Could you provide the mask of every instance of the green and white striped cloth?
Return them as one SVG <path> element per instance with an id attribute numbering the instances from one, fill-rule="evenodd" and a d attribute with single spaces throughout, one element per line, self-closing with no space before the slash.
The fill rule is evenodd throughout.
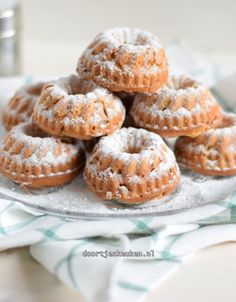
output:
<path id="1" fill-rule="evenodd" d="M 48 215 L 34 215 L 26 212 L 14 202 L 0 198 L 0 250 L 27 245 L 33 257 L 65 283 L 74 288 L 88 301 L 104 302 L 139 301 L 153 288 L 159 285 L 164 278 L 179 266 L 184 259 L 196 251 L 205 247 L 222 242 L 236 240 L 236 194 L 223 201 L 210 204 L 203 207 L 160 218 L 156 217 L 144 218 L 101 220 L 84 220 L 72 221 Z M 170 62 L 178 62 L 179 66 L 174 66 L 174 72 L 188 72 L 213 84 L 212 71 L 208 66 L 207 71 L 196 63 L 191 53 L 179 44 L 169 48 Z M 236 107 L 236 75 L 228 81 L 221 81 L 214 89 L 214 93 L 231 108 Z M 0 91 L 17 80 L 0 81 Z"/>

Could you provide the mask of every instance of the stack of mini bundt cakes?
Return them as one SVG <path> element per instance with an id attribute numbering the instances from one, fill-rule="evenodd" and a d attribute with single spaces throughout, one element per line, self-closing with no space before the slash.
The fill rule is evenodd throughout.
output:
<path id="1" fill-rule="evenodd" d="M 236 116 L 224 112 L 205 85 L 186 75 L 168 76 L 168 64 L 165 51 L 158 38 L 148 32 L 137 29 L 115 28 L 99 34 L 84 51 L 78 61 L 76 70 L 78 75 L 72 75 L 47 83 L 38 83 L 21 88 L 10 100 L 3 113 L 3 124 L 8 132 L 0 148 L 0 173 L 24 187 L 38 187 L 62 185 L 69 181 L 84 169 L 84 179 L 89 189 L 104 200 L 116 200 L 129 204 L 141 203 L 154 198 L 159 199 L 173 192 L 179 184 L 180 174 L 177 162 L 183 166 L 196 172 L 208 175 L 230 175 L 236 173 Z M 177 138 L 173 153 L 162 138 L 173 137 Z"/>

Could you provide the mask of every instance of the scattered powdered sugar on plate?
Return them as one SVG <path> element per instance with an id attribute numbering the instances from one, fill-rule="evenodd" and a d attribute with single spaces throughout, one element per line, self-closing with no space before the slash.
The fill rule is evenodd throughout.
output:
<path id="1" fill-rule="evenodd" d="M 225 198 L 235 191 L 236 181 L 236 176 L 221 178 L 223 177 L 205 177 L 197 175 L 193 173 L 183 172 L 179 186 L 174 193 L 160 200 L 152 200 L 141 205 L 129 206 L 115 202 L 107 202 L 102 200 L 87 189 L 81 174 L 72 183 L 58 188 L 45 189 L 33 191 L 28 194 L 21 190 L 19 187 L 3 177 L 0 177 L 0 196 L 17 201 L 25 206 L 25 210 L 34 210 L 45 213 L 62 216 L 75 219 L 82 218 L 90 219 L 99 218 L 127 217 L 168 215 L 188 209 L 202 206 L 212 202 L 219 201 Z M 214 187 L 214 190 L 209 189 Z"/>

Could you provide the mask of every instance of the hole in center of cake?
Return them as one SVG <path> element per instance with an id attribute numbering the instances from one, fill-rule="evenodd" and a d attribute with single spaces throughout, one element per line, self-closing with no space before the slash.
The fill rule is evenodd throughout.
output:
<path id="1" fill-rule="evenodd" d="M 120 42 L 121 45 L 130 46 L 130 47 L 135 46 L 142 46 L 146 45 L 147 41 L 147 37 L 146 37 L 140 33 L 133 32 L 130 34 L 124 33 L 119 37 L 118 35 L 118 38 Z"/>
<path id="2" fill-rule="evenodd" d="M 27 135 L 33 137 L 38 137 L 43 138 L 48 137 L 48 134 L 43 131 L 35 124 L 30 124 L 30 126 L 27 126 L 25 129 L 26 136 Z"/>
<path id="3" fill-rule="evenodd" d="M 221 123 L 216 127 L 221 129 L 224 128 L 228 128 L 233 126 L 234 124 L 234 120 L 229 116 L 224 116 L 222 121 L 221 122 Z"/>
<path id="4" fill-rule="evenodd" d="M 45 85 L 44 83 L 40 83 L 40 84 L 35 85 L 28 88 L 28 93 L 32 95 L 39 96 L 41 94 L 43 86 Z"/>
<path id="5" fill-rule="evenodd" d="M 78 77 L 71 77 L 71 78 L 68 84 L 68 89 L 67 93 L 70 95 L 77 95 L 81 94 L 84 95 L 95 90 L 97 87 L 95 84 L 90 81 L 84 81 L 82 80 Z"/>
<path id="6" fill-rule="evenodd" d="M 124 45 L 131 48 L 131 47 L 138 46 L 144 46 L 145 44 L 145 42 L 139 39 L 137 39 L 133 41 L 126 41 L 122 44 Z"/>
<path id="7" fill-rule="evenodd" d="M 168 81 L 166 85 L 167 85 L 167 87 L 171 89 L 178 90 L 190 88 L 195 86 L 196 85 L 195 81 L 194 81 L 190 79 L 184 79 L 184 80 L 180 78 L 179 80 L 173 79 Z"/>
<path id="8" fill-rule="evenodd" d="M 129 149 L 125 151 L 126 153 L 133 154 L 139 154 L 141 152 L 142 148 L 140 147 L 129 147 L 131 148 L 127 148 Z"/>

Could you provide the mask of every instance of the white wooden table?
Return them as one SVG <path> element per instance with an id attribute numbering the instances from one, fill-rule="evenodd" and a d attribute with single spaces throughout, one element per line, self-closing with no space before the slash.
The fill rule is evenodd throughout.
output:
<path id="1" fill-rule="evenodd" d="M 202 250 L 190 258 L 177 270 L 173 274 L 167 278 L 159 288 L 148 295 L 144 302 L 185 302 L 189 301 L 194 302 L 204 301 L 211 302 L 235 302 L 236 266 L 236 243 L 227 243 Z M 55 276 L 51 274 L 33 259 L 30 256 L 27 248 L 16 249 L 7 253 L 3 251 L 0 255 L 0 302 L 84 302 L 78 294 L 60 282 Z"/>

